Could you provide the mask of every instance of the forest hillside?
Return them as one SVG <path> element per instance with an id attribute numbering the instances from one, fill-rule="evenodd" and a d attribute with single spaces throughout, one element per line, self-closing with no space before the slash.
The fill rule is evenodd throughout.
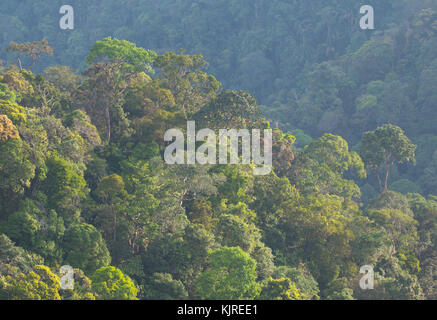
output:
<path id="1" fill-rule="evenodd" d="M 275 300 L 436 299 L 437 295 L 437 99 L 437 0 L 369 0 L 375 11 L 375 30 L 360 30 L 360 2 L 353 0 L 186 0 L 72 1 L 75 14 L 74 30 L 59 29 L 61 1 L 2 0 L 0 12 L 0 299 L 132 299 L 252 299 Z M 165 159 L 167 130 L 177 128 L 188 136 L 187 123 L 194 120 L 197 128 L 272 130 L 273 171 L 265 175 L 254 175 L 254 164 L 169 164 Z M 364 291 L 361 281 L 365 265 L 374 269 L 375 288 Z M 74 279 L 74 287 L 68 287 L 67 279 Z"/>

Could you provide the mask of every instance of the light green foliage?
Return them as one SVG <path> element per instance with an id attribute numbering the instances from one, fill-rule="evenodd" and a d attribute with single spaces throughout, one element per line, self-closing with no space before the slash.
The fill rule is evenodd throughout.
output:
<path id="1" fill-rule="evenodd" d="M 61 300 L 59 293 L 60 285 L 59 278 L 51 271 L 49 267 L 41 265 L 35 265 L 31 271 L 25 274 L 21 273 L 14 277 L 10 276 L 6 276 L 4 280 L 3 288 L 0 288 L 0 297 L 11 300 Z"/>
<path id="2" fill-rule="evenodd" d="M 242 218 L 235 215 L 223 214 L 220 218 L 218 225 L 218 232 L 221 236 L 223 245 L 234 247 L 239 246 L 244 250 L 248 252 L 252 252 L 256 243 L 260 240 L 261 236 L 256 226 L 250 223 L 246 223 Z"/>
<path id="3" fill-rule="evenodd" d="M 359 97 L 359 98 L 357 102 L 357 111 L 362 111 L 373 108 L 378 104 L 377 97 L 376 97 L 372 95 L 366 95 Z"/>
<path id="4" fill-rule="evenodd" d="M 11 101 L 9 102 L 16 103 L 16 95 L 14 91 L 11 91 L 7 85 L 3 83 L 0 83 L 0 100 Z"/>
<path id="5" fill-rule="evenodd" d="M 86 183 L 83 177 L 83 173 L 73 166 L 73 164 L 60 157 L 56 154 L 52 154 L 47 160 L 46 164 L 48 169 L 47 173 L 47 177 L 43 184 L 43 188 L 46 192 L 48 196 L 48 203 L 51 208 L 53 208 L 69 223 L 76 219 L 77 219 L 80 202 L 85 196 L 86 192 Z"/>
<path id="6" fill-rule="evenodd" d="M 20 106 L 13 102 L 5 100 L 0 100 L 0 114 L 6 115 L 12 121 L 14 125 L 18 125 L 26 121 L 26 112 L 24 108 Z"/>
<path id="7" fill-rule="evenodd" d="M 88 64 L 106 59 L 113 63 L 122 63 L 126 64 L 123 66 L 126 70 L 139 72 L 140 71 L 146 72 L 150 74 L 154 74 L 151 65 L 158 55 L 155 52 L 141 48 L 136 47 L 136 45 L 128 41 L 115 39 L 108 37 L 101 41 L 97 41 L 91 50 L 86 60 Z"/>
<path id="8" fill-rule="evenodd" d="M 403 213 L 399 210 L 393 209 L 372 209 L 367 212 L 369 218 L 385 228 L 388 237 L 391 243 L 389 255 L 391 257 L 395 252 L 400 251 L 407 250 L 409 246 L 413 245 L 417 237 L 416 222 L 413 218 Z"/>
<path id="9" fill-rule="evenodd" d="M 295 158 L 293 147 L 297 138 L 290 134 L 284 133 L 278 129 L 273 129 L 273 139 L 272 152 L 273 164 L 275 172 L 281 177 L 286 176 L 290 170 L 292 165 L 292 162 Z"/>
<path id="10" fill-rule="evenodd" d="M 223 247 L 210 253 L 209 258 L 209 267 L 201 274 L 197 280 L 197 288 L 199 296 L 203 299 L 225 300 L 232 299 L 254 299 L 259 293 L 260 289 L 259 284 L 255 283 L 256 277 L 256 262 L 246 253 L 237 247 Z"/>
<path id="11" fill-rule="evenodd" d="M 136 300 L 137 296 L 138 290 L 135 285 L 130 278 L 122 273 L 122 271 L 112 266 L 103 267 L 95 271 L 91 277 L 92 283 L 92 287 L 98 299 L 111 300 Z"/>
<path id="12" fill-rule="evenodd" d="M 345 288 L 341 290 L 342 291 L 332 293 L 332 294 L 327 297 L 327 300 L 355 300 L 353 297 L 353 293 L 352 289 L 346 288 Z"/>
<path id="13" fill-rule="evenodd" d="M 346 141 L 340 137 L 329 134 L 325 134 L 320 138 L 315 140 L 306 147 L 303 152 L 309 154 L 311 158 L 315 159 L 321 164 L 326 164 L 333 172 L 342 174 L 350 168 L 356 170 L 360 178 L 365 177 L 364 165 L 360 158 L 356 152 L 349 152 L 348 145 Z"/>
<path id="14" fill-rule="evenodd" d="M 61 299 L 64 300 L 96 300 L 95 294 L 92 289 L 92 284 L 91 280 L 87 277 L 81 269 L 75 268 L 73 269 L 74 275 L 74 290 L 69 289 L 65 289 L 60 291 Z"/>
<path id="15" fill-rule="evenodd" d="M 343 207 L 343 199 L 334 195 L 320 195 L 318 196 L 309 196 L 301 203 L 289 204 L 292 206 L 287 209 L 288 213 L 282 228 L 285 232 L 287 236 L 285 240 L 287 246 L 292 249 L 288 252 L 292 255 L 296 255 L 308 263 L 308 267 L 312 274 L 321 285 L 326 284 L 336 278 L 344 267 L 344 264 L 339 262 L 351 255 L 350 249 L 351 241 L 354 236 L 349 226 L 357 212 L 356 206 L 352 204 L 347 208 Z"/>
<path id="16" fill-rule="evenodd" d="M 414 218 L 414 214 L 411 210 L 407 198 L 404 196 L 390 191 L 388 191 L 383 193 L 368 206 L 366 215 L 379 226 L 384 228 L 389 244 L 388 249 L 388 259 L 396 253 L 401 253 L 405 254 L 410 252 L 414 247 L 418 239 L 417 229 L 418 223 Z"/>
<path id="17" fill-rule="evenodd" d="M 335 194 L 347 198 L 358 198 L 360 195 L 359 187 L 355 184 L 353 180 L 347 180 L 342 177 L 347 171 L 353 169 L 357 174 L 358 179 L 366 177 L 363 161 L 357 153 L 349 150 L 347 142 L 341 137 L 330 134 L 324 134 L 323 136 L 313 141 L 302 150 L 291 169 L 289 175 L 291 182 L 294 182 L 299 190 L 304 193 L 312 193 Z"/>
<path id="18" fill-rule="evenodd" d="M 272 277 L 275 279 L 284 278 L 289 278 L 292 283 L 294 283 L 299 293 L 300 298 L 304 300 L 314 300 L 319 299 L 319 290 L 317 282 L 303 265 L 301 265 L 297 268 L 293 268 L 285 266 L 281 266 L 276 268 L 274 272 Z"/>
<path id="19" fill-rule="evenodd" d="M 26 112 L 24 108 L 20 106 L 13 102 L 4 100 L 0 100 L 0 114 L 2 114 L 6 116 L 11 120 L 14 125 L 18 125 L 26 121 Z"/>
<path id="20" fill-rule="evenodd" d="M 241 207 L 241 203 L 250 203 L 252 199 L 251 191 L 253 187 L 254 176 L 250 167 L 246 165 L 237 165 L 233 166 L 219 166 L 215 168 L 213 172 L 219 172 L 218 178 L 221 183 L 217 189 L 218 193 L 214 202 L 219 202 L 222 206 L 224 202 L 225 205 L 233 204 Z"/>
<path id="21" fill-rule="evenodd" d="M 267 282 L 263 287 L 260 295 L 257 299 L 264 300 L 301 300 L 301 295 L 295 284 L 291 282 L 290 278 L 283 278 L 277 279 L 269 278 Z"/>
<path id="22" fill-rule="evenodd" d="M 436 260 L 435 251 L 437 240 L 437 203 L 435 197 L 428 200 L 418 194 L 410 194 L 408 198 L 410 205 L 415 217 L 419 223 L 418 234 L 422 242 L 426 242 L 426 249 L 421 253 L 420 262 L 420 266 L 421 270 L 419 280 L 422 288 L 427 299 L 435 299 L 436 295 L 434 290 L 436 283 L 434 276 L 435 273 L 434 264 Z"/>
<path id="23" fill-rule="evenodd" d="M 26 73 L 25 71 L 19 72 L 13 69 L 5 71 L 0 77 L 0 82 L 2 82 L 1 86 L 3 91 L 1 94 L 4 96 L 10 95 L 11 99 L 6 98 L 2 98 L 2 100 L 8 100 L 12 102 L 20 102 L 24 96 L 35 93 L 33 87 L 30 83 L 25 77 Z M 6 84 L 6 87 L 2 84 Z"/>
<path id="24" fill-rule="evenodd" d="M 126 196 L 125 185 L 123 179 L 118 174 L 114 174 L 109 176 L 104 177 L 99 184 L 96 190 L 96 195 L 102 199 L 106 203 L 110 203 L 120 197 Z"/>

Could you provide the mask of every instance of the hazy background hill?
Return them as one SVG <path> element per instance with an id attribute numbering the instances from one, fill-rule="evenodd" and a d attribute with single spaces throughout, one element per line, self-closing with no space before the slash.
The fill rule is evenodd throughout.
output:
<path id="1" fill-rule="evenodd" d="M 131 41 L 142 47 L 161 53 L 182 48 L 193 54 L 201 53 L 210 64 L 209 72 L 221 80 L 224 88 L 247 90 L 257 98 L 267 119 L 272 120 L 272 125 L 293 133 L 297 138 L 297 147 L 301 147 L 325 132 L 343 135 L 355 149 L 364 132 L 386 123 L 398 124 L 418 146 L 418 165 L 413 168 L 403 168 L 393 173 L 393 182 L 407 179 L 415 183 L 415 189 L 427 194 L 436 189 L 437 167 L 437 131 L 434 123 L 437 94 L 437 0 L 370 0 L 366 1 L 346 0 L 160 0 L 113 0 L 95 1 L 75 0 L 70 3 L 75 10 L 75 28 L 72 32 L 59 29 L 59 9 L 63 2 L 57 0 L 23 1 L 3 0 L 0 5 L 0 59 L 9 61 L 13 58 L 4 51 L 10 41 L 35 41 L 46 38 L 54 49 L 54 57 L 43 58 L 34 71 L 42 71 L 46 66 L 55 64 L 66 65 L 83 71 L 85 58 L 95 41 L 110 36 Z M 375 30 L 360 30 L 359 25 L 359 8 L 366 3 L 375 8 Z"/>

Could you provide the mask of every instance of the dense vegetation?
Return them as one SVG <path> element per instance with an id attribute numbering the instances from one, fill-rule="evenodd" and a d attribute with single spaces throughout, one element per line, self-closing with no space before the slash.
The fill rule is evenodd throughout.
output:
<path id="1" fill-rule="evenodd" d="M 13 0 L 0 3 L 0 54 L 5 63 L 0 69 L 0 299 L 437 299 L 437 130 L 434 124 L 437 101 L 437 2 L 429 0 L 368 0 L 375 8 L 377 29 L 364 31 L 358 28 L 360 4 L 353 0 L 333 1 L 313 0 L 191 1 L 75 1 L 76 27 L 72 32 L 58 29 L 60 1 L 23 1 L 20 7 Z M 250 165 L 168 165 L 163 162 L 164 132 L 170 128 L 186 128 L 186 120 L 194 120 L 203 128 L 275 128 L 273 150 L 274 173 L 255 177 Z M 360 266 L 373 265 L 376 277 L 375 290 L 360 289 Z M 60 290 L 60 269 L 64 264 L 74 267 L 75 285 L 73 290 Z"/>

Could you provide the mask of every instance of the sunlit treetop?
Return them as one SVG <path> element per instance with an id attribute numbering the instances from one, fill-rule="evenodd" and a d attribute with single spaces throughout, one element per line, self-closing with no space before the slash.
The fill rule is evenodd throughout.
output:
<path id="1" fill-rule="evenodd" d="M 148 74 L 153 74 L 152 63 L 158 55 L 153 51 L 138 47 L 135 44 L 125 40 L 112 39 L 110 36 L 101 41 L 97 41 L 90 51 L 90 53 L 85 61 L 89 65 L 97 62 L 106 61 L 123 65 L 123 69 L 130 72 L 145 72 Z"/>

